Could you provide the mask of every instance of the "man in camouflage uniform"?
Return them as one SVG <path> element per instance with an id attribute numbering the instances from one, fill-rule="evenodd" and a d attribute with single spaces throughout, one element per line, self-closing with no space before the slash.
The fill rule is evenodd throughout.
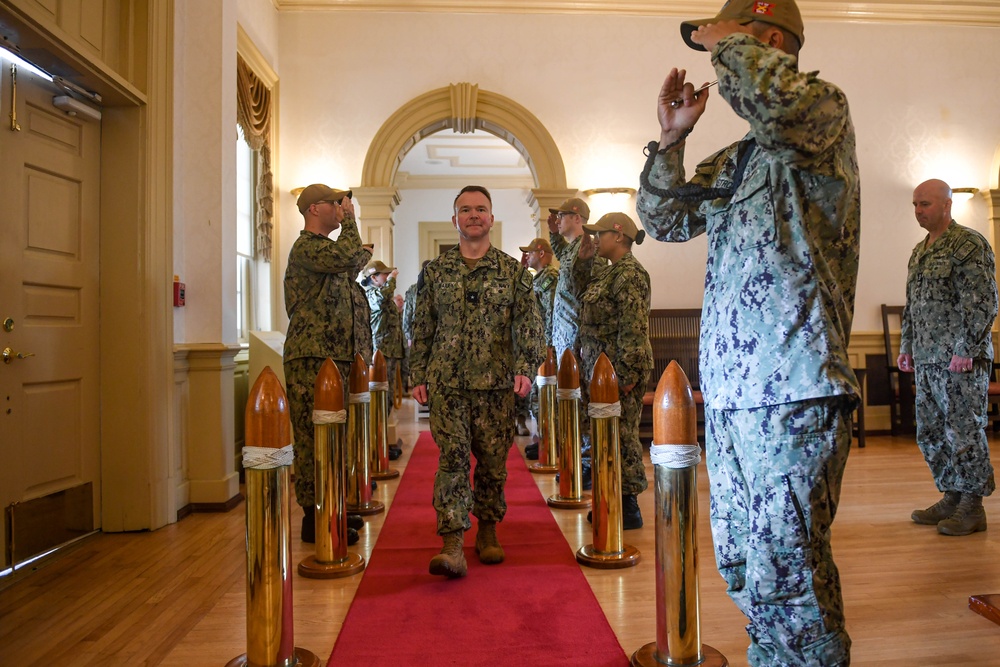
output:
<path id="1" fill-rule="evenodd" d="M 579 334 L 580 304 L 574 276 L 581 240 L 584 234 L 583 225 L 588 221 L 590 213 L 589 206 L 579 198 L 569 198 L 558 209 L 550 209 L 548 224 L 551 246 L 560 265 L 553 310 L 552 343 L 556 350 L 556 362 L 560 364 L 564 350 L 571 349 L 579 362 L 580 357 Z M 592 485 L 590 474 L 590 426 L 588 413 L 589 389 L 586 383 L 581 383 L 580 416 L 580 431 L 582 438 L 583 489 L 590 489 Z M 593 261 L 593 271 L 600 272 L 606 265 L 606 260 L 599 258 Z"/>
<path id="2" fill-rule="evenodd" d="M 364 268 L 365 279 L 362 284 L 365 290 L 370 311 L 370 323 L 374 350 L 381 351 L 386 361 L 389 385 L 389 408 L 391 414 L 392 404 L 391 397 L 395 395 L 395 383 L 397 368 L 404 355 L 402 324 L 401 314 L 394 301 L 394 296 L 398 271 L 395 267 L 389 267 L 379 260 L 372 260 Z"/>
<path id="3" fill-rule="evenodd" d="M 623 530 L 642 528 L 643 523 L 636 496 L 648 487 L 639 432 L 644 393 L 654 364 L 649 334 L 650 276 L 631 252 L 633 242 L 641 244 L 646 232 L 638 230 L 633 220 L 623 213 L 608 213 L 596 223 L 583 226 L 588 235 L 582 238 L 574 277 L 581 304 L 580 338 L 582 379 L 589 385 L 593 378 L 594 367 L 601 352 L 608 356 L 618 380 L 621 415 L 619 419 L 619 439 L 621 454 L 621 481 Z M 590 267 L 595 254 L 610 261 L 610 267 L 594 278 Z"/>
<path id="4" fill-rule="evenodd" d="M 524 263 L 534 271 L 533 288 L 537 304 L 544 325 L 546 353 L 552 345 L 552 330 L 553 312 L 556 288 L 558 281 L 558 263 L 554 261 L 554 256 L 550 243 L 542 238 L 536 238 L 526 246 L 518 247 L 524 254 Z M 539 389 L 536 382 L 532 387 L 531 393 L 525 404 L 537 421 L 539 412 Z M 525 448 L 525 454 L 528 459 L 538 459 L 538 444 L 537 440 Z M 527 421 L 519 412 L 518 416 L 519 426 Z M 527 428 L 525 424 L 525 430 L 527 435 Z"/>
<path id="5" fill-rule="evenodd" d="M 437 532 L 443 537 L 443 550 L 430 561 L 430 574 L 461 578 L 467 569 L 462 547 L 464 531 L 471 527 L 469 510 L 478 518 L 476 550 L 482 563 L 500 563 L 505 556 L 496 536 L 496 523 L 502 521 L 506 510 L 504 495 L 507 455 L 513 439 L 514 395 L 526 396 L 542 355 L 542 326 L 532 291 L 532 276 L 519 263 L 490 244 L 489 231 L 494 222 L 488 190 L 479 186 L 466 186 L 455 199 L 453 220 L 459 235 L 459 244 L 430 263 L 423 271 L 418 292 L 411 363 L 414 399 L 430 406 L 430 429 L 441 452 L 434 487 L 434 506 L 437 513 Z M 471 455 L 476 457 L 474 485 L 470 485 Z"/>
<path id="6" fill-rule="evenodd" d="M 681 34 L 691 48 L 709 51 L 718 77 L 720 94 L 750 126 L 749 135 L 699 163 L 691 182 L 685 184 L 683 141 L 707 107 L 709 91 L 696 92 L 681 69 L 669 72 L 659 94 L 660 140 L 650 144 L 636 207 L 646 230 L 659 240 L 679 242 L 707 233 L 708 255 L 700 343 L 701 388 L 705 399 L 707 451 L 711 493 L 711 520 L 718 569 L 728 584 L 728 594 L 749 619 L 748 663 L 753 666 L 848 665 L 851 657 L 839 577 L 831 551 L 830 536 L 851 441 L 851 419 L 861 393 L 847 353 L 853 313 L 859 257 L 860 193 L 854 131 L 844 93 L 835 86 L 797 68 L 797 54 L 804 38 L 801 17 L 793 0 L 730 0 L 716 17 L 681 24 Z"/>
<path id="7" fill-rule="evenodd" d="M 914 248 L 908 263 L 907 298 L 902 320 L 900 353 L 896 364 L 902 372 L 916 372 L 916 399 L 917 441 L 943 499 L 926 509 L 913 511 L 911 519 L 918 524 L 935 525 L 940 534 L 959 536 L 986 530 L 987 524 L 982 498 L 993 493 L 995 484 L 986 435 L 989 378 L 992 372 L 993 352 L 991 330 L 998 306 L 994 254 L 987 240 L 974 230 L 959 225 L 951 218 L 952 190 L 941 180 L 929 180 L 916 187 L 912 198 L 916 219 L 929 234 Z"/>
<path id="8" fill-rule="evenodd" d="M 404 297 L 404 303 L 402 313 L 402 325 L 404 340 L 405 356 L 404 361 L 403 374 L 404 388 L 409 389 L 412 385 L 409 379 L 409 360 L 413 337 L 413 318 L 416 306 L 417 290 L 420 276 L 418 274 L 418 281 L 412 284 L 406 291 Z M 421 266 L 421 271 L 424 269 L 430 260 L 425 260 Z"/>
<path id="9" fill-rule="evenodd" d="M 290 250 L 284 282 L 284 297 L 289 323 L 283 351 L 283 364 L 294 435 L 295 487 L 296 499 L 303 508 L 302 540 L 314 542 L 314 427 L 312 419 L 315 379 L 323 362 L 330 357 L 337 366 L 346 385 L 355 352 L 370 355 L 364 344 L 370 339 L 367 305 L 353 278 L 369 258 L 371 253 L 362 247 L 350 192 L 333 189 L 323 184 L 313 184 L 304 189 L 297 199 L 297 207 L 304 218 L 304 228 Z M 335 242 L 328 235 L 338 228 L 342 231 Z"/>

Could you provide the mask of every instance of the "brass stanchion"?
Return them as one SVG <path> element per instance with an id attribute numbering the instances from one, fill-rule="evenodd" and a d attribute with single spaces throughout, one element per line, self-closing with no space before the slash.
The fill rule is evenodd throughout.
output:
<path id="1" fill-rule="evenodd" d="M 560 509 L 585 509 L 591 506 L 591 494 L 582 492 L 582 468 L 581 453 L 582 445 L 579 413 L 581 398 L 579 369 L 576 358 L 571 350 L 567 348 L 560 359 L 557 378 L 558 385 L 556 394 L 558 406 L 559 433 L 559 492 L 547 499 L 548 506 Z"/>
<path id="2" fill-rule="evenodd" d="M 559 470 L 557 451 L 557 427 L 555 415 L 556 397 L 556 368 L 554 348 L 548 347 L 545 360 L 538 370 L 536 381 L 539 388 L 539 405 L 538 428 L 539 432 L 538 455 L 538 461 L 528 466 L 530 472 L 541 474 L 554 474 Z"/>
<path id="3" fill-rule="evenodd" d="M 315 439 L 315 511 L 316 535 L 315 554 L 307 557 L 297 566 L 300 576 L 322 579 L 350 576 L 365 569 L 365 560 L 361 555 L 347 552 L 346 471 L 346 426 L 347 416 L 344 404 L 343 384 L 338 368 L 328 358 L 322 365 L 315 382 L 313 419 Z"/>
<path id="4" fill-rule="evenodd" d="M 697 470 L 701 449 L 697 439 L 696 409 L 688 379 L 676 361 L 671 361 L 658 382 L 653 405 L 653 443 L 650 449 L 655 471 L 656 520 L 656 574 L 657 624 L 656 641 L 642 647 L 632 655 L 632 667 L 682 666 L 727 667 L 728 661 L 719 651 L 701 643 L 697 551 Z"/>
<path id="5" fill-rule="evenodd" d="M 370 422 L 371 426 L 371 454 L 370 461 L 372 478 L 379 480 L 391 479 L 399 476 L 399 471 L 389 467 L 388 419 L 389 384 L 387 374 L 387 365 L 385 359 L 379 349 L 374 355 L 369 384 L 371 396 Z"/>
<path id="6" fill-rule="evenodd" d="M 349 374 L 348 425 L 348 462 L 347 466 L 348 480 L 347 506 L 350 513 L 364 515 L 372 515 L 384 511 L 384 504 L 372 498 L 370 458 L 371 441 L 370 436 L 370 408 L 371 394 L 369 387 L 368 368 L 360 354 L 356 354 Z"/>
<path id="7" fill-rule="evenodd" d="M 319 658 L 309 651 L 294 646 L 290 534 L 290 475 L 293 458 L 287 398 L 274 372 L 267 366 L 257 379 L 249 395 L 245 419 L 245 436 L 247 444 L 243 451 L 246 485 L 247 613 L 247 652 L 228 662 L 226 667 L 285 667 L 289 666 L 318 667 Z"/>
<path id="8" fill-rule="evenodd" d="M 591 424 L 593 495 L 592 525 L 593 543 L 582 547 L 578 551 L 576 557 L 581 564 L 600 569 L 613 569 L 635 566 L 640 561 L 640 552 L 636 547 L 624 544 L 622 536 L 621 463 L 618 424 L 621 411 L 617 377 L 610 361 L 602 352 L 595 365 L 590 386 L 590 402 L 588 408 Z"/>
<path id="9" fill-rule="evenodd" d="M 403 393 L 403 385 L 401 368 L 402 366 L 402 361 L 395 366 L 395 385 L 392 399 L 394 408 L 398 410 L 402 407 Z"/>

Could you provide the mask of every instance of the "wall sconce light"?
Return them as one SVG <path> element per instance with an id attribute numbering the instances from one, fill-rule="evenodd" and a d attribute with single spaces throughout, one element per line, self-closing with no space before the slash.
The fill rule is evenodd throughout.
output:
<path id="1" fill-rule="evenodd" d="M 963 195 L 962 199 L 967 200 L 971 199 L 980 192 L 979 188 L 971 187 L 960 187 L 958 188 L 952 188 L 953 197 L 956 195 Z"/>
<path id="2" fill-rule="evenodd" d="M 582 192 L 590 201 L 591 215 L 589 221 L 593 223 L 600 219 L 605 214 L 619 211 L 631 214 L 630 200 L 636 193 L 636 189 L 628 187 L 612 187 L 608 188 L 598 188 L 583 190 Z"/>
<path id="3" fill-rule="evenodd" d="M 297 198 L 305 188 L 304 186 L 302 187 L 298 187 L 294 188 L 290 191 L 292 195 L 296 197 Z"/>

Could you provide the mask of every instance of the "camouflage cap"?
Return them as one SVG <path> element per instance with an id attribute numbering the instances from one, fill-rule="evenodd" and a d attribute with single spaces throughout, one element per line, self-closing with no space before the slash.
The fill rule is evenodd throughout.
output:
<path id="1" fill-rule="evenodd" d="M 589 206 L 582 200 L 578 198 L 570 198 L 565 200 L 559 208 L 549 208 L 550 213 L 566 212 L 578 214 L 585 220 L 589 219 L 590 211 Z"/>
<path id="2" fill-rule="evenodd" d="M 716 17 L 686 21 L 680 27 L 682 36 L 686 44 L 693 49 L 706 52 L 705 47 L 692 41 L 690 36 L 699 26 L 724 21 L 736 21 L 743 25 L 756 21 L 767 23 L 785 29 L 797 37 L 800 48 L 804 43 L 804 27 L 800 12 L 794 0 L 728 0 Z"/>
<path id="3" fill-rule="evenodd" d="M 367 263 L 362 272 L 362 275 L 367 276 L 384 273 L 391 273 L 396 267 L 389 267 L 380 260 L 372 260 Z"/>
<path id="4" fill-rule="evenodd" d="M 526 246 L 519 246 L 519 249 L 523 252 L 530 252 L 543 251 L 552 254 L 553 252 L 550 244 L 546 239 L 540 238 L 536 238 Z"/>
<path id="5" fill-rule="evenodd" d="M 345 196 L 350 198 L 354 194 L 349 190 L 338 190 L 323 184 L 312 184 L 303 189 L 299 195 L 296 203 L 300 213 L 304 214 L 307 209 L 312 205 L 322 201 L 341 201 Z"/>
<path id="6" fill-rule="evenodd" d="M 587 233 L 594 233 L 606 231 L 615 231 L 620 232 L 640 245 L 645 236 L 645 232 L 638 229 L 635 223 L 629 216 L 624 213 L 618 212 L 613 212 L 604 215 L 595 224 L 587 224 L 582 227 Z"/>

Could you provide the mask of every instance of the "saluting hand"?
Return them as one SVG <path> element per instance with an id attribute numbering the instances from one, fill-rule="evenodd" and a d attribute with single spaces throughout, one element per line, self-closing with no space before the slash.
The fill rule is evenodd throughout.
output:
<path id="1" fill-rule="evenodd" d="M 673 68 L 664 81 L 658 97 L 657 114 L 661 129 L 660 147 L 664 148 L 680 139 L 684 132 L 693 127 L 704 112 L 710 94 L 707 88 L 694 96 L 695 86 L 685 82 L 686 70 Z M 682 103 L 676 107 L 672 106 L 677 100 Z"/>
<path id="2" fill-rule="evenodd" d="M 548 231 L 553 234 L 558 233 L 558 229 L 557 214 L 550 212 L 550 213 L 547 219 L 547 223 Z"/>
<path id="3" fill-rule="evenodd" d="M 581 241 L 578 252 L 578 257 L 583 260 L 592 259 L 596 253 L 596 245 L 590 233 L 584 233 L 581 238 Z"/>

